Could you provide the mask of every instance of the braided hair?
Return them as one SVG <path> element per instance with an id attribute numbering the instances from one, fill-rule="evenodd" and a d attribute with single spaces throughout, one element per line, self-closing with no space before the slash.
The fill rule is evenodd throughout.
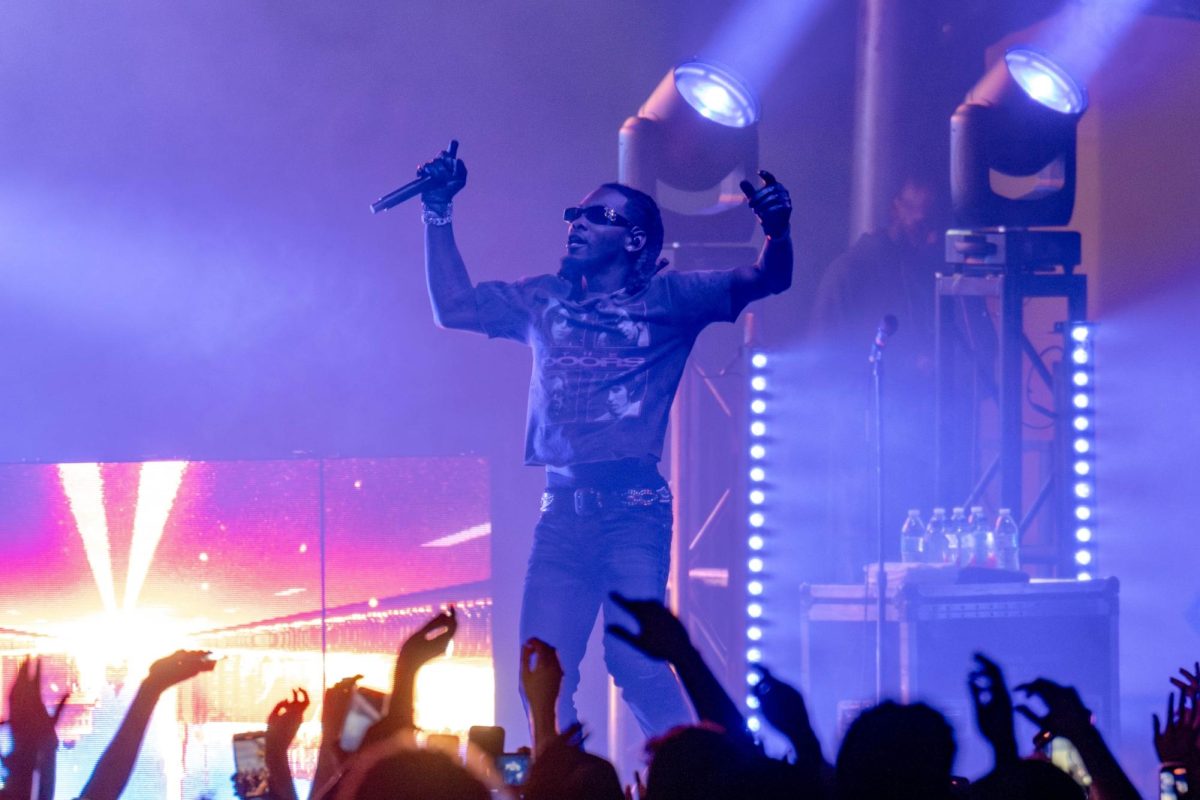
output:
<path id="1" fill-rule="evenodd" d="M 645 233 L 646 240 L 637 260 L 628 274 L 624 291 L 629 295 L 636 294 L 646 286 L 654 275 L 668 265 L 668 261 L 659 258 L 664 242 L 664 228 L 660 210 L 656 202 L 649 194 L 624 184 L 614 182 L 602 184 L 601 188 L 617 192 L 626 199 L 627 217 Z"/>

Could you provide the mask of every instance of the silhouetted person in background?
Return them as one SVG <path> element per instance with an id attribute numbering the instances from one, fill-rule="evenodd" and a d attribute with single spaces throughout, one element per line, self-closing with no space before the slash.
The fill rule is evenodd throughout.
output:
<path id="1" fill-rule="evenodd" d="M 872 462 L 873 432 L 870 427 L 871 368 L 868 359 L 871 343 L 884 315 L 894 315 L 900 325 L 886 347 L 884 364 L 885 488 L 885 523 L 898 532 L 907 508 L 933 506 L 934 416 L 935 273 L 944 269 L 942 202 L 933 182 L 920 176 L 907 177 L 892 199 L 888 226 L 865 234 L 830 265 L 823 276 L 814 301 L 810 342 L 818 360 L 811 388 L 823 423 L 814 433 L 827 456 L 827 563 L 831 567 L 821 579 L 862 580 L 862 565 L 874 560 L 875 523 Z"/>

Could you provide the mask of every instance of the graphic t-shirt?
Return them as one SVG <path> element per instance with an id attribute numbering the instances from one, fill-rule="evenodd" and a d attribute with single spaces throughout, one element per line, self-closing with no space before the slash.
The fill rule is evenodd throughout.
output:
<path id="1" fill-rule="evenodd" d="M 559 466 L 623 459 L 660 459 L 672 400 L 697 334 L 710 322 L 735 320 L 731 294 L 732 273 L 727 271 L 661 272 L 637 295 L 616 294 L 577 301 L 569 300 L 570 284 L 557 276 L 546 275 L 514 282 L 480 282 L 475 291 L 481 324 L 488 335 L 527 343 L 533 351 L 526 440 L 526 463 Z"/>

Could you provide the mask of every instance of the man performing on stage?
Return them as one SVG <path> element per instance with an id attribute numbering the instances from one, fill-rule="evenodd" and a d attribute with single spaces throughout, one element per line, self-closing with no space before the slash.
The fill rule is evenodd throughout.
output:
<path id="1" fill-rule="evenodd" d="M 663 599 L 669 569 L 672 522 L 670 490 L 658 471 L 670 407 L 695 337 L 711 321 L 734 321 L 746 304 L 790 286 L 793 256 L 789 233 L 790 201 L 787 191 L 767 172 L 760 173 L 765 185 L 756 190 L 748 181 L 741 184 L 768 237 L 756 265 L 726 271 L 662 272 L 663 225 L 656 203 L 648 195 L 620 184 L 605 184 L 564 213 L 569 226 L 566 251 L 559 272 L 512 282 L 471 282 L 451 229 L 452 197 L 467 184 L 464 163 L 444 151 L 420 170 L 439 186 L 422 194 L 427 278 L 436 324 L 516 340 L 533 349 L 533 366 L 528 405 L 526 463 L 546 466 L 547 483 L 526 576 L 520 623 L 521 641 L 535 636 L 556 648 L 564 673 L 558 712 L 562 727 L 577 720 L 573 698 L 588 637 L 600 609 L 607 623 L 630 624 L 629 618 L 608 599 L 611 591 L 633 599 Z M 692 719 L 676 679 L 668 666 L 648 659 L 608 634 L 604 640 L 605 663 L 647 736 Z"/>

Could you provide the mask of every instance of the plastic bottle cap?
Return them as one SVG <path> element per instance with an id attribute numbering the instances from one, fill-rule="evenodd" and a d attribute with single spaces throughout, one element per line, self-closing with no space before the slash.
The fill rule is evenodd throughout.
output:
<path id="1" fill-rule="evenodd" d="M 1011 514 L 1011 510 L 1007 508 L 1000 508 L 999 510 L 999 514 L 1002 515 L 1007 515 Z"/>
<path id="2" fill-rule="evenodd" d="M 943 507 L 935 507 L 933 510 L 934 513 L 945 513 L 945 508 Z"/>

